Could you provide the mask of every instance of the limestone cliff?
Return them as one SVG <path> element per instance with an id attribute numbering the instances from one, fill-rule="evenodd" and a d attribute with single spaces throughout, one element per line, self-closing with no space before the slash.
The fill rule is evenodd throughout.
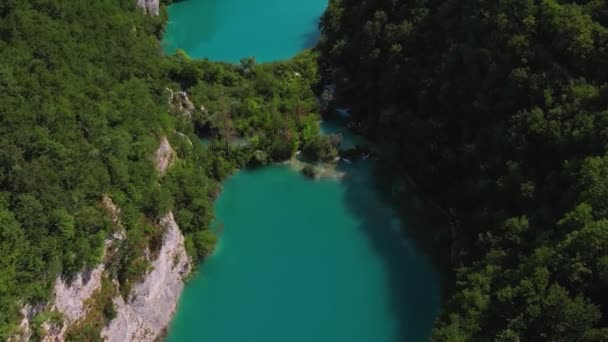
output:
<path id="1" fill-rule="evenodd" d="M 153 263 L 152 271 L 147 275 L 144 281 L 135 287 L 130 298 L 126 301 L 120 296 L 114 299 L 117 315 L 115 319 L 102 331 L 102 337 L 108 341 L 153 341 L 163 333 L 170 321 L 175 311 L 177 302 L 184 286 L 183 279 L 190 273 L 191 265 L 185 249 L 184 238 L 175 221 L 172 213 L 168 213 L 160 222 L 162 227 L 166 230 L 159 256 Z"/>
<path id="2" fill-rule="evenodd" d="M 42 326 L 46 331 L 46 335 L 42 341 L 63 341 L 66 331 L 70 325 L 85 317 L 87 313 L 85 303 L 101 285 L 101 278 L 106 265 L 102 263 L 93 269 L 77 274 L 74 280 L 68 282 L 60 278 L 56 280 L 54 288 L 54 299 L 52 309 L 61 313 L 64 319 L 63 324 L 55 325 L 47 323 Z"/>
<path id="3" fill-rule="evenodd" d="M 103 339 L 111 342 L 136 341 L 153 341 L 162 334 L 168 325 L 175 311 L 178 300 L 184 285 L 184 278 L 191 272 L 191 262 L 186 253 L 184 238 L 171 211 L 161 219 L 159 223 L 164 232 L 162 245 L 157 259 L 153 261 L 151 269 L 142 282 L 136 285 L 127 299 L 123 299 L 120 295 L 114 298 L 116 317 L 101 332 Z M 155 154 L 155 165 L 159 174 L 163 175 L 172 164 L 175 158 L 175 153 L 166 137 L 162 137 L 158 148 Z"/>
<path id="4" fill-rule="evenodd" d="M 138 0 L 137 3 L 138 7 L 142 8 L 145 12 L 151 15 L 158 16 L 160 11 L 160 7 L 159 0 Z"/>
<path id="5" fill-rule="evenodd" d="M 126 300 L 118 294 L 113 300 L 116 316 L 101 332 L 101 338 L 109 342 L 142 341 L 153 341 L 163 334 L 171 319 L 184 286 L 184 278 L 191 272 L 191 262 L 186 252 L 184 237 L 170 211 L 158 222 L 163 232 L 163 240 L 158 257 L 152 262 L 152 266 L 143 280 L 135 285 L 130 295 Z M 68 329 L 86 318 L 89 311 L 87 302 L 100 287 L 106 266 L 106 260 L 94 268 L 77 274 L 70 281 L 60 278 L 55 281 L 53 299 L 49 304 L 41 303 L 36 305 L 26 304 L 22 309 L 23 318 L 20 327 L 20 334 L 13 337 L 10 341 L 28 341 L 33 337 L 32 323 L 35 316 L 44 311 L 61 313 L 61 320 L 53 322 L 48 321 L 41 324 L 41 339 L 45 342 L 53 342 L 64 341 Z M 127 238 L 120 220 L 121 209 L 105 194 L 100 201 L 117 230 L 106 239 L 104 255 L 114 253 L 119 246 L 116 242 Z M 164 174 L 174 161 L 175 153 L 166 137 L 162 137 L 158 149 L 155 154 L 155 165 L 160 175 Z"/>

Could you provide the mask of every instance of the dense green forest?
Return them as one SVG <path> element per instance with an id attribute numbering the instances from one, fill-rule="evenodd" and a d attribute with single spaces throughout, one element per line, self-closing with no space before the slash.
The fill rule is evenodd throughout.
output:
<path id="1" fill-rule="evenodd" d="M 47 303 L 55 280 L 60 275 L 68 279 L 77 272 L 105 261 L 108 265 L 101 292 L 96 295 L 101 306 L 84 325 L 68 333 L 68 339 L 87 340 L 98 337 L 104 321 L 113 317 L 111 297 L 118 292 L 127 297 L 132 286 L 149 268 L 150 260 L 143 255 L 146 248 L 153 252 L 159 248 L 162 232 L 157 220 L 172 209 L 186 238 L 187 251 L 196 261 L 212 250 L 215 238 L 208 228 L 213 217 L 212 201 L 219 191 L 218 182 L 239 167 L 290 158 L 296 148 L 312 145 L 318 133 L 316 107 L 311 85 L 317 82 L 315 54 L 305 53 L 289 62 L 258 66 L 251 58 L 238 65 L 193 61 L 182 53 L 170 58 L 162 56 L 159 40 L 167 13 L 156 18 L 144 15 L 133 0 L 8 0 L 0 4 L 0 341 L 15 333 L 21 317 L 19 310 L 26 303 Z M 120 221 L 127 234 L 114 255 L 103 256 L 104 240 L 121 228 L 113 223 L 102 202 L 107 194 L 120 209 Z M 153 165 L 154 153 L 165 135 L 177 153 L 177 160 L 167 174 L 160 176 Z M 188 115 L 173 109 L 168 100 L 169 91 L 187 90 L 196 108 Z M 204 147 L 196 133 L 217 137 L 210 147 Z M 55 314 L 45 312 L 33 321 L 39 323 Z M 240 137 L 246 144 L 231 144 L 233 137 Z M 121 287 L 117 289 L 108 279 L 117 279 Z"/>
<path id="2" fill-rule="evenodd" d="M 436 341 L 608 341 L 608 35 L 608 3 L 603 0 L 444 0 L 333 0 L 322 19 L 321 66 L 327 82 L 335 84 L 337 103 L 351 108 L 352 120 L 386 149 L 386 158 L 397 174 L 414 180 L 419 190 L 439 205 L 451 222 L 451 227 L 434 233 L 451 240 L 451 261 L 456 280 L 432 337 Z M 437 250 L 438 254 L 450 254 L 447 250 Z"/>

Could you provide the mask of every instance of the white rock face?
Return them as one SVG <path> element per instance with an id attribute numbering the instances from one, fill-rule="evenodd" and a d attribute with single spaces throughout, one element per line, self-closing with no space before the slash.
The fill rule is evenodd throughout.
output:
<path id="1" fill-rule="evenodd" d="M 46 308 L 44 304 L 33 305 L 27 304 L 22 307 L 20 313 L 24 316 L 19 326 L 19 332 L 17 335 L 9 337 L 8 341 L 11 342 L 19 341 L 20 342 L 24 342 L 29 341 L 32 336 L 31 324 L 34 316 L 41 312 Z"/>
<path id="2" fill-rule="evenodd" d="M 50 310 L 62 313 L 64 319 L 63 324 L 58 325 L 47 322 L 43 323 L 42 327 L 46 332 L 42 340 L 44 342 L 49 342 L 64 341 L 65 333 L 70 325 L 85 317 L 86 313 L 85 301 L 91 297 L 96 290 L 100 288 L 101 284 L 101 277 L 105 267 L 104 263 L 91 270 L 78 273 L 74 279 L 69 284 L 60 278 L 56 279 L 54 287 L 54 296 Z M 47 304 L 42 304 L 34 305 L 26 304 L 21 311 L 23 318 L 20 325 L 20 334 L 11 338 L 11 341 L 29 341 L 32 336 L 31 325 L 33 317 L 47 308 Z"/>
<path id="3" fill-rule="evenodd" d="M 120 296 L 114 299 L 117 316 L 109 325 L 102 330 L 102 337 L 110 342 L 137 341 L 153 341 L 164 332 L 174 314 L 178 300 L 184 286 L 183 280 L 189 273 L 191 269 L 191 264 L 185 249 L 184 238 L 175 221 L 172 213 L 168 213 L 160 222 L 165 231 L 159 256 L 153 264 L 152 270 L 145 278 L 143 282 L 135 286 L 131 296 L 126 303 Z"/>
<path id="4" fill-rule="evenodd" d="M 101 264 L 92 270 L 84 272 L 78 273 L 74 280 L 70 283 L 65 282 L 60 278 L 56 280 L 54 288 L 54 303 L 53 308 L 64 315 L 64 318 L 69 322 L 73 322 L 83 317 L 86 313 L 85 309 L 84 302 L 91 297 L 96 290 L 100 288 L 101 284 L 101 277 L 105 268 L 105 264 Z"/>
<path id="5" fill-rule="evenodd" d="M 181 91 L 175 92 L 171 89 L 167 88 L 166 90 L 169 96 L 168 101 L 169 106 L 172 111 L 177 112 L 181 114 L 186 118 L 191 119 L 193 114 L 196 110 L 195 106 L 189 98 L 187 93 L 185 91 Z M 205 107 L 201 105 L 200 110 L 204 113 L 208 113 Z"/>
<path id="6" fill-rule="evenodd" d="M 158 16 L 159 14 L 159 0 L 138 0 L 137 3 L 138 7 L 142 8 L 146 13 L 151 15 Z"/>
<path id="7" fill-rule="evenodd" d="M 91 297 L 95 291 L 101 287 L 101 280 L 102 274 L 106 266 L 102 263 L 92 270 L 78 273 L 71 283 L 66 283 L 63 279 L 59 278 L 55 281 L 54 293 L 53 309 L 63 314 L 64 318 L 64 323 L 62 328 L 54 334 L 51 332 L 45 337 L 44 341 L 51 341 L 62 340 L 68 326 L 86 316 L 86 312 L 85 301 Z"/>
<path id="8" fill-rule="evenodd" d="M 155 154 L 155 163 L 158 172 L 162 175 L 166 172 L 173 162 L 175 158 L 175 152 L 172 148 L 166 136 L 163 136 L 161 139 L 160 145 Z"/>

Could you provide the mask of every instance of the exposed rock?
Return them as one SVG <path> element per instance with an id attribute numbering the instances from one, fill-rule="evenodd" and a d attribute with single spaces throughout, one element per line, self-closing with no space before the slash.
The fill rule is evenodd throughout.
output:
<path id="1" fill-rule="evenodd" d="M 64 336 L 68 326 L 65 324 L 58 324 L 46 321 L 41 325 L 43 330 L 44 328 L 45 335 L 41 342 L 60 342 L 64 341 Z"/>
<path id="2" fill-rule="evenodd" d="M 107 215 L 111 218 L 113 224 L 117 231 L 113 232 L 110 237 L 106 239 L 105 244 L 104 256 L 105 258 L 106 252 L 111 251 L 110 247 L 114 244 L 115 241 L 121 241 L 126 239 L 126 233 L 124 228 L 120 220 L 121 209 L 115 204 L 109 195 L 104 194 L 101 201 L 102 205 L 105 210 Z"/>
<path id="3" fill-rule="evenodd" d="M 48 322 L 43 323 L 43 328 L 47 331 L 43 341 L 47 342 L 62 341 L 69 326 L 74 323 L 85 317 L 87 313 L 85 303 L 101 285 L 101 278 L 106 265 L 102 263 L 94 269 L 78 273 L 71 282 L 67 282 L 60 278 L 57 279 L 54 286 L 54 297 L 52 309 L 62 314 L 64 319 L 63 324 L 55 325 Z"/>
<path id="4" fill-rule="evenodd" d="M 191 264 L 185 249 L 184 238 L 175 221 L 172 213 L 168 213 L 160 222 L 161 226 L 166 230 L 159 256 L 153 263 L 152 271 L 148 274 L 143 282 L 135 286 L 130 298 L 126 301 L 120 296 L 114 299 L 117 314 L 115 319 L 106 327 L 102 331 L 102 337 L 108 341 L 153 341 L 163 333 L 175 311 L 178 300 L 184 285 L 183 280 L 189 273 L 191 269 Z"/>
<path id="5" fill-rule="evenodd" d="M 34 317 L 45 309 L 46 305 L 42 303 L 34 305 L 26 304 L 22 307 L 20 313 L 24 316 L 19 326 L 19 334 L 14 336 L 10 337 L 8 341 L 13 342 L 22 342 L 29 341 L 33 334 L 31 325 Z"/>
<path id="6" fill-rule="evenodd" d="M 161 139 L 160 145 L 155 154 L 155 164 L 158 171 L 162 176 L 171 165 L 176 157 L 176 153 L 172 148 L 167 138 L 164 135 Z"/>
<path id="7" fill-rule="evenodd" d="M 113 200 L 106 194 L 105 193 L 102 197 L 102 205 L 106 211 L 106 212 L 111 219 L 113 224 L 115 225 L 119 225 L 120 211 L 121 213 L 120 208 L 114 204 Z"/>
<path id="8" fill-rule="evenodd" d="M 87 311 L 85 303 L 101 286 L 102 275 L 106 267 L 105 263 L 101 263 L 95 268 L 78 273 L 69 282 L 59 277 L 57 278 L 54 285 L 54 294 L 53 299 L 50 303 L 50 310 L 58 312 L 62 314 L 63 318 L 63 322 L 44 322 L 41 326 L 45 332 L 42 341 L 48 342 L 63 341 L 67 329 L 73 324 L 86 317 Z M 117 232 L 113 233 L 112 238 L 108 238 L 105 242 L 104 257 L 116 240 L 121 240 L 125 239 L 125 234 L 120 221 L 120 208 L 114 204 L 113 200 L 107 195 L 103 195 L 101 203 L 114 225 L 121 229 Z M 15 341 L 25 341 L 29 340 L 32 334 L 30 329 L 32 318 L 44 310 L 48 305 L 41 304 L 34 306 L 28 304 L 24 306 L 21 312 L 24 317 L 21 323 L 21 336 Z"/>
<path id="9" fill-rule="evenodd" d="M 151 15 L 158 16 L 160 11 L 159 10 L 160 7 L 159 0 L 138 0 L 137 3 L 138 7 L 142 8 L 146 13 Z"/>
<path id="10" fill-rule="evenodd" d="M 181 91 L 175 92 L 167 87 L 167 91 L 169 94 L 169 106 L 172 111 L 180 113 L 184 116 L 189 119 L 191 118 L 196 109 L 194 105 L 189 98 L 187 93 L 185 91 Z M 201 111 L 206 112 L 205 106 L 201 106 Z"/>
<path id="11" fill-rule="evenodd" d="M 121 241 L 127 238 L 126 237 L 124 233 L 125 232 L 116 232 L 112 234 L 112 239 L 116 240 L 117 241 Z"/>
<path id="12" fill-rule="evenodd" d="M 102 263 L 93 269 L 76 274 L 72 281 L 67 282 L 59 277 L 56 279 L 54 287 L 54 295 L 50 310 L 61 313 L 63 317 L 63 322 L 57 323 L 45 322 L 41 325 L 45 332 L 42 338 L 42 342 L 53 342 L 64 341 L 65 334 L 69 326 L 85 317 L 87 313 L 85 303 L 101 285 L 101 277 L 106 266 Z M 46 304 L 41 303 L 36 305 L 26 304 L 21 311 L 23 318 L 20 325 L 20 334 L 11 338 L 10 341 L 29 341 L 32 336 L 31 326 L 33 318 L 47 308 Z"/>
<path id="13" fill-rule="evenodd" d="M 106 265 L 102 263 L 92 270 L 78 273 L 74 279 L 68 283 L 61 278 L 57 279 L 54 288 L 54 303 L 53 308 L 64 315 L 64 318 L 69 322 L 74 322 L 83 317 L 86 313 L 84 302 L 91 297 L 96 290 L 100 288 L 101 284 L 101 277 Z"/>

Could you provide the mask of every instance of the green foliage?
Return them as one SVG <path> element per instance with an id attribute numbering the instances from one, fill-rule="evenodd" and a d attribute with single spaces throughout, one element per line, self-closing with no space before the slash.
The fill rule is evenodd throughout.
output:
<path id="1" fill-rule="evenodd" d="M 254 59 L 243 59 L 239 65 L 215 63 L 204 60 L 191 60 L 181 52 L 169 58 L 168 73 L 174 82 L 181 85 L 198 109 L 202 105 L 205 110 L 197 110 L 193 115 L 194 131 L 212 138 L 213 176 L 222 180 L 236 168 L 245 166 L 251 161 L 258 165 L 260 161 L 254 154 L 256 150 L 264 151 L 273 161 L 280 161 L 291 158 L 299 146 L 307 145 L 319 135 L 318 122 L 317 103 L 312 89 L 318 85 L 319 81 L 316 62 L 317 56 L 314 52 L 306 51 L 289 61 L 257 65 Z M 189 70 L 191 77 L 187 76 L 184 70 Z"/>
<path id="2" fill-rule="evenodd" d="M 323 161 L 325 162 L 330 161 L 338 156 L 338 151 L 331 141 L 329 136 L 317 136 L 304 147 L 304 153 L 310 158 L 316 161 Z"/>
<path id="3" fill-rule="evenodd" d="M 193 242 L 195 247 L 199 254 L 198 255 L 199 258 L 204 258 L 212 253 L 217 243 L 217 237 L 212 231 L 207 229 L 208 230 L 203 230 L 198 232 L 193 235 Z"/>
<path id="4" fill-rule="evenodd" d="M 608 201 L 608 135 L 608 3 L 604 1 L 511 0 L 497 1 L 374 1 L 332 0 L 322 19 L 321 64 L 327 83 L 335 83 L 337 91 L 332 97 L 351 109 L 351 118 L 388 151 L 387 162 L 405 178 L 411 176 L 421 190 L 449 213 L 452 229 L 436 233 L 451 242 L 451 262 L 455 270 L 456 283 L 432 337 L 438 341 L 558 341 L 603 340 L 608 320 L 606 272 Z"/>

